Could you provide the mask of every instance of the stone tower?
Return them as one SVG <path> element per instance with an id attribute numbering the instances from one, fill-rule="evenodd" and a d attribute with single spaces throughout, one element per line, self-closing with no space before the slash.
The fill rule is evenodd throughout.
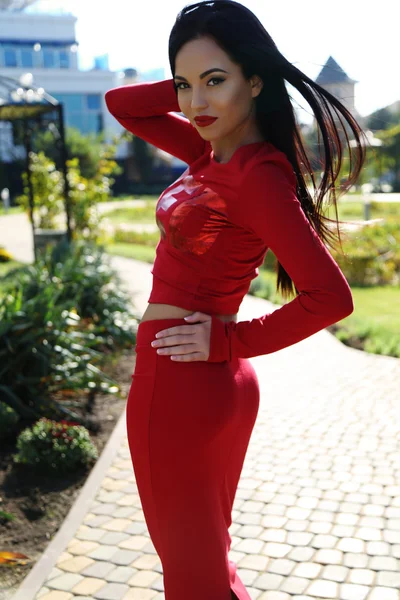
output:
<path id="1" fill-rule="evenodd" d="M 316 79 L 315 82 L 325 89 L 341 101 L 358 121 L 362 118 L 355 107 L 355 93 L 354 91 L 355 85 L 358 81 L 351 79 L 332 57 L 331 55 L 322 69 Z"/>

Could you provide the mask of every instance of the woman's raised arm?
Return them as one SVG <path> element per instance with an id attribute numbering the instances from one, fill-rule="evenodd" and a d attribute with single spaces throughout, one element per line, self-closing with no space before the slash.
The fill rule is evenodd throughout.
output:
<path id="1" fill-rule="evenodd" d="M 173 78 L 156 82 L 144 82 L 121 86 L 107 91 L 105 95 L 105 100 L 108 110 L 119 122 L 126 129 L 142 139 L 190 164 L 196 160 L 205 151 L 206 143 L 191 124 L 189 120 L 170 111 L 180 111 L 174 86 Z"/>
<path id="2" fill-rule="evenodd" d="M 236 357 L 248 358 L 274 352 L 298 342 L 350 315 L 354 309 L 352 293 L 348 283 L 338 265 L 307 219 L 297 197 L 294 177 L 290 177 L 276 164 L 266 162 L 250 168 L 243 180 L 239 194 L 243 204 L 243 223 L 259 237 L 274 254 L 294 283 L 299 293 L 294 299 L 269 313 L 249 321 L 225 323 L 213 315 L 209 362 L 218 362 Z"/>

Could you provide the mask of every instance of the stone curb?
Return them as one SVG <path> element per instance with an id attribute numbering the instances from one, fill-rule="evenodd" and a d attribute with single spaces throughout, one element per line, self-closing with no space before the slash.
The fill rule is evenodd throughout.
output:
<path id="1" fill-rule="evenodd" d="M 126 433 L 126 407 L 118 421 L 100 456 L 89 475 L 79 494 L 55 536 L 46 548 L 40 558 L 22 582 L 12 600 L 33 600 L 40 590 L 60 555 L 65 549 L 71 538 L 71 532 L 75 531 L 87 513 L 90 505 L 97 492 L 99 487 L 121 444 L 122 439 Z"/>

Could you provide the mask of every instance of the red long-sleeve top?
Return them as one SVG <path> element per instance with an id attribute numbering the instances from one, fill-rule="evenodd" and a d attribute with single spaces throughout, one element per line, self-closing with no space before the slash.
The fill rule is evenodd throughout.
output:
<path id="1" fill-rule="evenodd" d="M 209 362 L 217 362 L 239 357 L 246 358 L 274 352 L 291 345 L 348 316 L 354 309 L 351 290 L 341 270 L 309 222 L 296 195 L 296 177 L 286 155 L 267 142 L 250 143 L 239 147 L 227 163 L 217 163 L 210 143 L 203 140 L 189 120 L 177 114 L 180 110 L 172 78 L 164 81 L 136 83 L 111 89 L 104 95 L 108 110 L 125 128 L 141 138 L 186 162 L 189 166 L 180 177 L 163 191 L 157 203 L 155 218 L 160 230 L 160 237 L 152 270 L 153 284 L 149 302 L 170 304 L 194 311 L 206 312 L 212 316 Z M 215 315 L 236 313 L 270 248 L 293 281 L 299 293 L 294 299 L 262 317 L 236 323 L 220 321 Z"/>

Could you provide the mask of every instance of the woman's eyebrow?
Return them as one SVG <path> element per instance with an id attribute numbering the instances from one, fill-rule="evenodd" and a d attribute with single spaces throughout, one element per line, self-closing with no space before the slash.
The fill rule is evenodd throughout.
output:
<path id="1" fill-rule="evenodd" d="M 223 72 L 229 74 L 228 72 L 220 68 L 213 68 L 206 71 L 200 75 L 200 79 L 202 79 L 212 72 Z M 175 74 L 174 79 L 179 79 L 185 81 L 187 81 L 187 79 L 181 76 Z"/>

